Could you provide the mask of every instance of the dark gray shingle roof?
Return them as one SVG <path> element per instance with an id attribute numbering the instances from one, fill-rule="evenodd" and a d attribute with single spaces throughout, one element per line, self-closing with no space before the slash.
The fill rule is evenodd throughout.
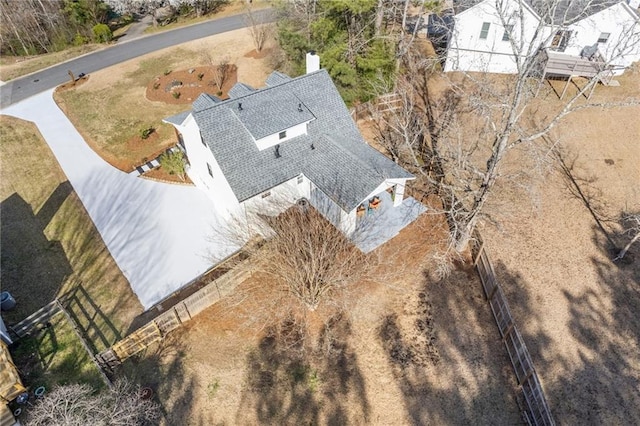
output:
<path id="1" fill-rule="evenodd" d="M 210 95 L 206 93 L 202 93 L 192 104 L 194 111 L 197 111 L 205 109 L 221 101 L 220 99 L 214 96 Z"/>
<path id="2" fill-rule="evenodd" d="M 264 88 L 242 97 L 226 100 L 201 110 L 194 109 L 194 117 L 201 131 L 203 138 L 210 148 L 238 200 L 242 202 L 303 173 L 346 211 L 351 211 L 387 178 L 413 178 L 411 174 L 365 143 L 330 77 L 324 69 Z M 280 158 L 275 158 L 274 147 L 259 151 L 250 133 L 264 134 L 274 129 L 280 130 L 313 118 L 308 124 L 308 133 L 283 142 L 279 147 Z M 302 104 L 303 112 L 298 111 L 298 104 Z M 238 103 L 242 103 L 242 112 L 238 108 Z"/>
<path id="3" fill-rule="evenodd" d="M 267 78 L 266 81 L 266 85 L 268 86 L 272 86 L 286 82 L 292 80 L 290 79 L 292 78 L 285 74 L 281 73 L 277 71 L 273 71 Z"/>
<path id="4" fill-rule="evenodd" d="M 184 121 L 191 113 L 191 111 L 185 111 L 169 117 L 165 118 L 163 121 L 167 122 L 172 124 L 181 125 Z"/>
<path id="5" fill-rule="evenodd" d="M 547 0 L 527 0 L 530 5 L 546 23 L 556 25 L 568 25 L 592 15 L 621 2 L 621 0 L 563 0 L 550 2 Z"/>
<path id="6" fill-rule="evenodd" d="M 249 85 L 239 82 L 238 82 L 228 91 L 229 97 L 235 98 L 236 97 L 240 97 L 250 93 L 257 90 Z"/>
<path id="7" fill-rule="evenodd" d="M 292 92 L 285 90 L 271 90 L 267 94 L 264 90 L 233 99 L 237 101 L 228 103 L 239 119 L 255 139 L 261 139 L 267 136 L 275 134 L 299 124 L 313 120 L 314 116 L 299 98 Z"/>
<path id="8" fill-rule="evenodd" d="M 624 0 L 560 0 L 556 1 L 542 0 L 524 0 L 546 23 L 556 25 L 567 25 L 594 14 Z M 453 2 L 455 13 L 460 13 L 480 3 L 485 0 L 454 0 Z"/>

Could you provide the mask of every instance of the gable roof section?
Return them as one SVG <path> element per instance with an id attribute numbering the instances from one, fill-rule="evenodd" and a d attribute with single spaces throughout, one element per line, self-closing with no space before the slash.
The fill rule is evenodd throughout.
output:
<path id="1" fill-rule="evenodd" d="M 299 124 L 313 120 L 314 116 L 299 98 L 289 90 L 272 90 L 267 93 L 268 88 L 239 97 L 235 97 L 227 104 L 246 128 L 256 140 L 275 134 Z"/>
<path id="2" fill-rule="evenodd" d="M 240 97 L 251 93 L 257 90 L 249 85 L 239 82 L 238 82 L 229 90 L 228 95 L 231 97 Z"/>
<path id="3" fill-rule="evenodd" d="M 387 178 L 414 178 L 411 174 L 366 144 L 350 115 L 336 88 L 324 69 L 292 79 L 281 79 L 279 85 L 272 79 L 273 85 L 244 96 L 223 101 L 202 110 L 194 110 L 194 116 L 204 140 L 210 148 L 234 193 L 240 202 L 266 191 L 301 174 L 305 175 L 345 211 L 351 211 Z M 259 151 L 252 136 L 252 132 L 264 133 L 264 129 L 281 127 L 267 122 L 271 119 L 276 120 L 278 115 L 288 116 L 293 115 L 295 119 L 287 118 L 278 122 L 288 125 L 313 118 L 308 124 L 308 133 L 281 143 L 279 150 L 280 158 L 276 158 L 273 147 Z M 242 103 L 243 111 L 238 111 L 238 103 Z M 303 109 L 302 113 L 297 109 L 301 102 Z"/>
<path id="4" fill-rule="evenodd" d="M 162 120 L 164 121 L 175 125 L 182 125 L 187 117 L 191 114 L 191 111 L 185 111 L 169 117 L 168 117 Z"/>
<path id="5" fill-rule="evenodd" d="M 273 71 L 267 78 L 266 81 L 266 85 L 269 86 L 273 86 L 292 80 L 288 75 L 281 73 L 277 71 Z"/>
<path id="6" fill-rule="evenodd" d="M 547 24 L 560 25 L 568 25 L 595 14 L 616 4 L 621 2 L 621 0 L 561 0 L 557 2 L 550 2 L 547 0 L 527 0 L 531 5 Z"/>
<path id="7" fill-rule="evenodd" d="M 192 104 L 194 111 L 203 110 L 207 108 L 220 102 L 220 99 L 206 93 L 202 93 Z"/>
<path id="8" fill-rule="evenodd" d="M 541 0 L 523 0 L 523 4 L 543 19 L 547 24 L 560 25 L 567 25 L 597 13 L 605 9 L 621 2 L 623 0 L 561 0 L 557 1 Z M 487 0 L 454 0 L 453 2 L 455 13 L 459 14 L 476 6 Z M 500 0 L 489 0 L 495 4 Z M 515 2 L 516 0 L 510 0 Z"/>

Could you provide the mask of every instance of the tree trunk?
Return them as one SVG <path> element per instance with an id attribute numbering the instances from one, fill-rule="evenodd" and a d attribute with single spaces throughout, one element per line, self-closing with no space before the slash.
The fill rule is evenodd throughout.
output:
<path id="1" fill-rule="evenodd" d="M 384 0 L 378 0 L 378 3 L 376 11 L 375 28 L 375 36 L 379 36 L 380 34 L 384 16 Z"/>
<path id="2" fill-rule="evenodd" d="M 615 261 L 622 259 L 623 259 L 626 254 L 631 246 L 639 239 L 640 239 L 640 232 L 638 232 L 629 242 L 619 253 L 614 260 Z"/>

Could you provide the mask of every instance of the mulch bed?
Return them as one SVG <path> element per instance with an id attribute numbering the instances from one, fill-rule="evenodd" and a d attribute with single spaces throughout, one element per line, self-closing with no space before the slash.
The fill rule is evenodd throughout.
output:
<path id="1" fill-rule="evenodd" d="M 148 85 L 146 91 L 146 98 L 151 101 L 157 101 L 169 104 L 191 104 L 201 93 L 207 93 L 224 99 L 228 98 L 228 92 L 237 81 L 237 67 L 230 64 L 226 78 L 221 88 L 219 88 L 214 77 L 214 70 L 209 66 L 191 68 L 183 70 L 172 71 L 164 75 L 156 76 Z"/>

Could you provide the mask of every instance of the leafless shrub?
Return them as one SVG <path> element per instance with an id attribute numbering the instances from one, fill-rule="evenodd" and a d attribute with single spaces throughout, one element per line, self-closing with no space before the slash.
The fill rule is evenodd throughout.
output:
<path id="1" fill-rule="evenodd" d="M 272 31 L 272 27 L 267 23 L 265 19 L 256 14 L 248 4 L 247 6 L 244 15 L 245 22 L 250 34 L 256 50 L 258 53 L 262 50 Z"/>
<path id="2" fill-rule="evenodd" d="M 86 384 L 71 384 L 58 386 L 36 403 L 34 407 L 28 411 L 28 417 L 24 425 L 31 426 L 41 426 L 58 425 L 81 426 L 93 424 L 102 424 L 118 426 L 145 425 L 155 421 L 160 418 L 160 408 L 154 401 L 143 399 L 140 389 L 126 380 L 120 380 L 115 383 L 113 388 L 97 393 L 93 388 Z"/>

